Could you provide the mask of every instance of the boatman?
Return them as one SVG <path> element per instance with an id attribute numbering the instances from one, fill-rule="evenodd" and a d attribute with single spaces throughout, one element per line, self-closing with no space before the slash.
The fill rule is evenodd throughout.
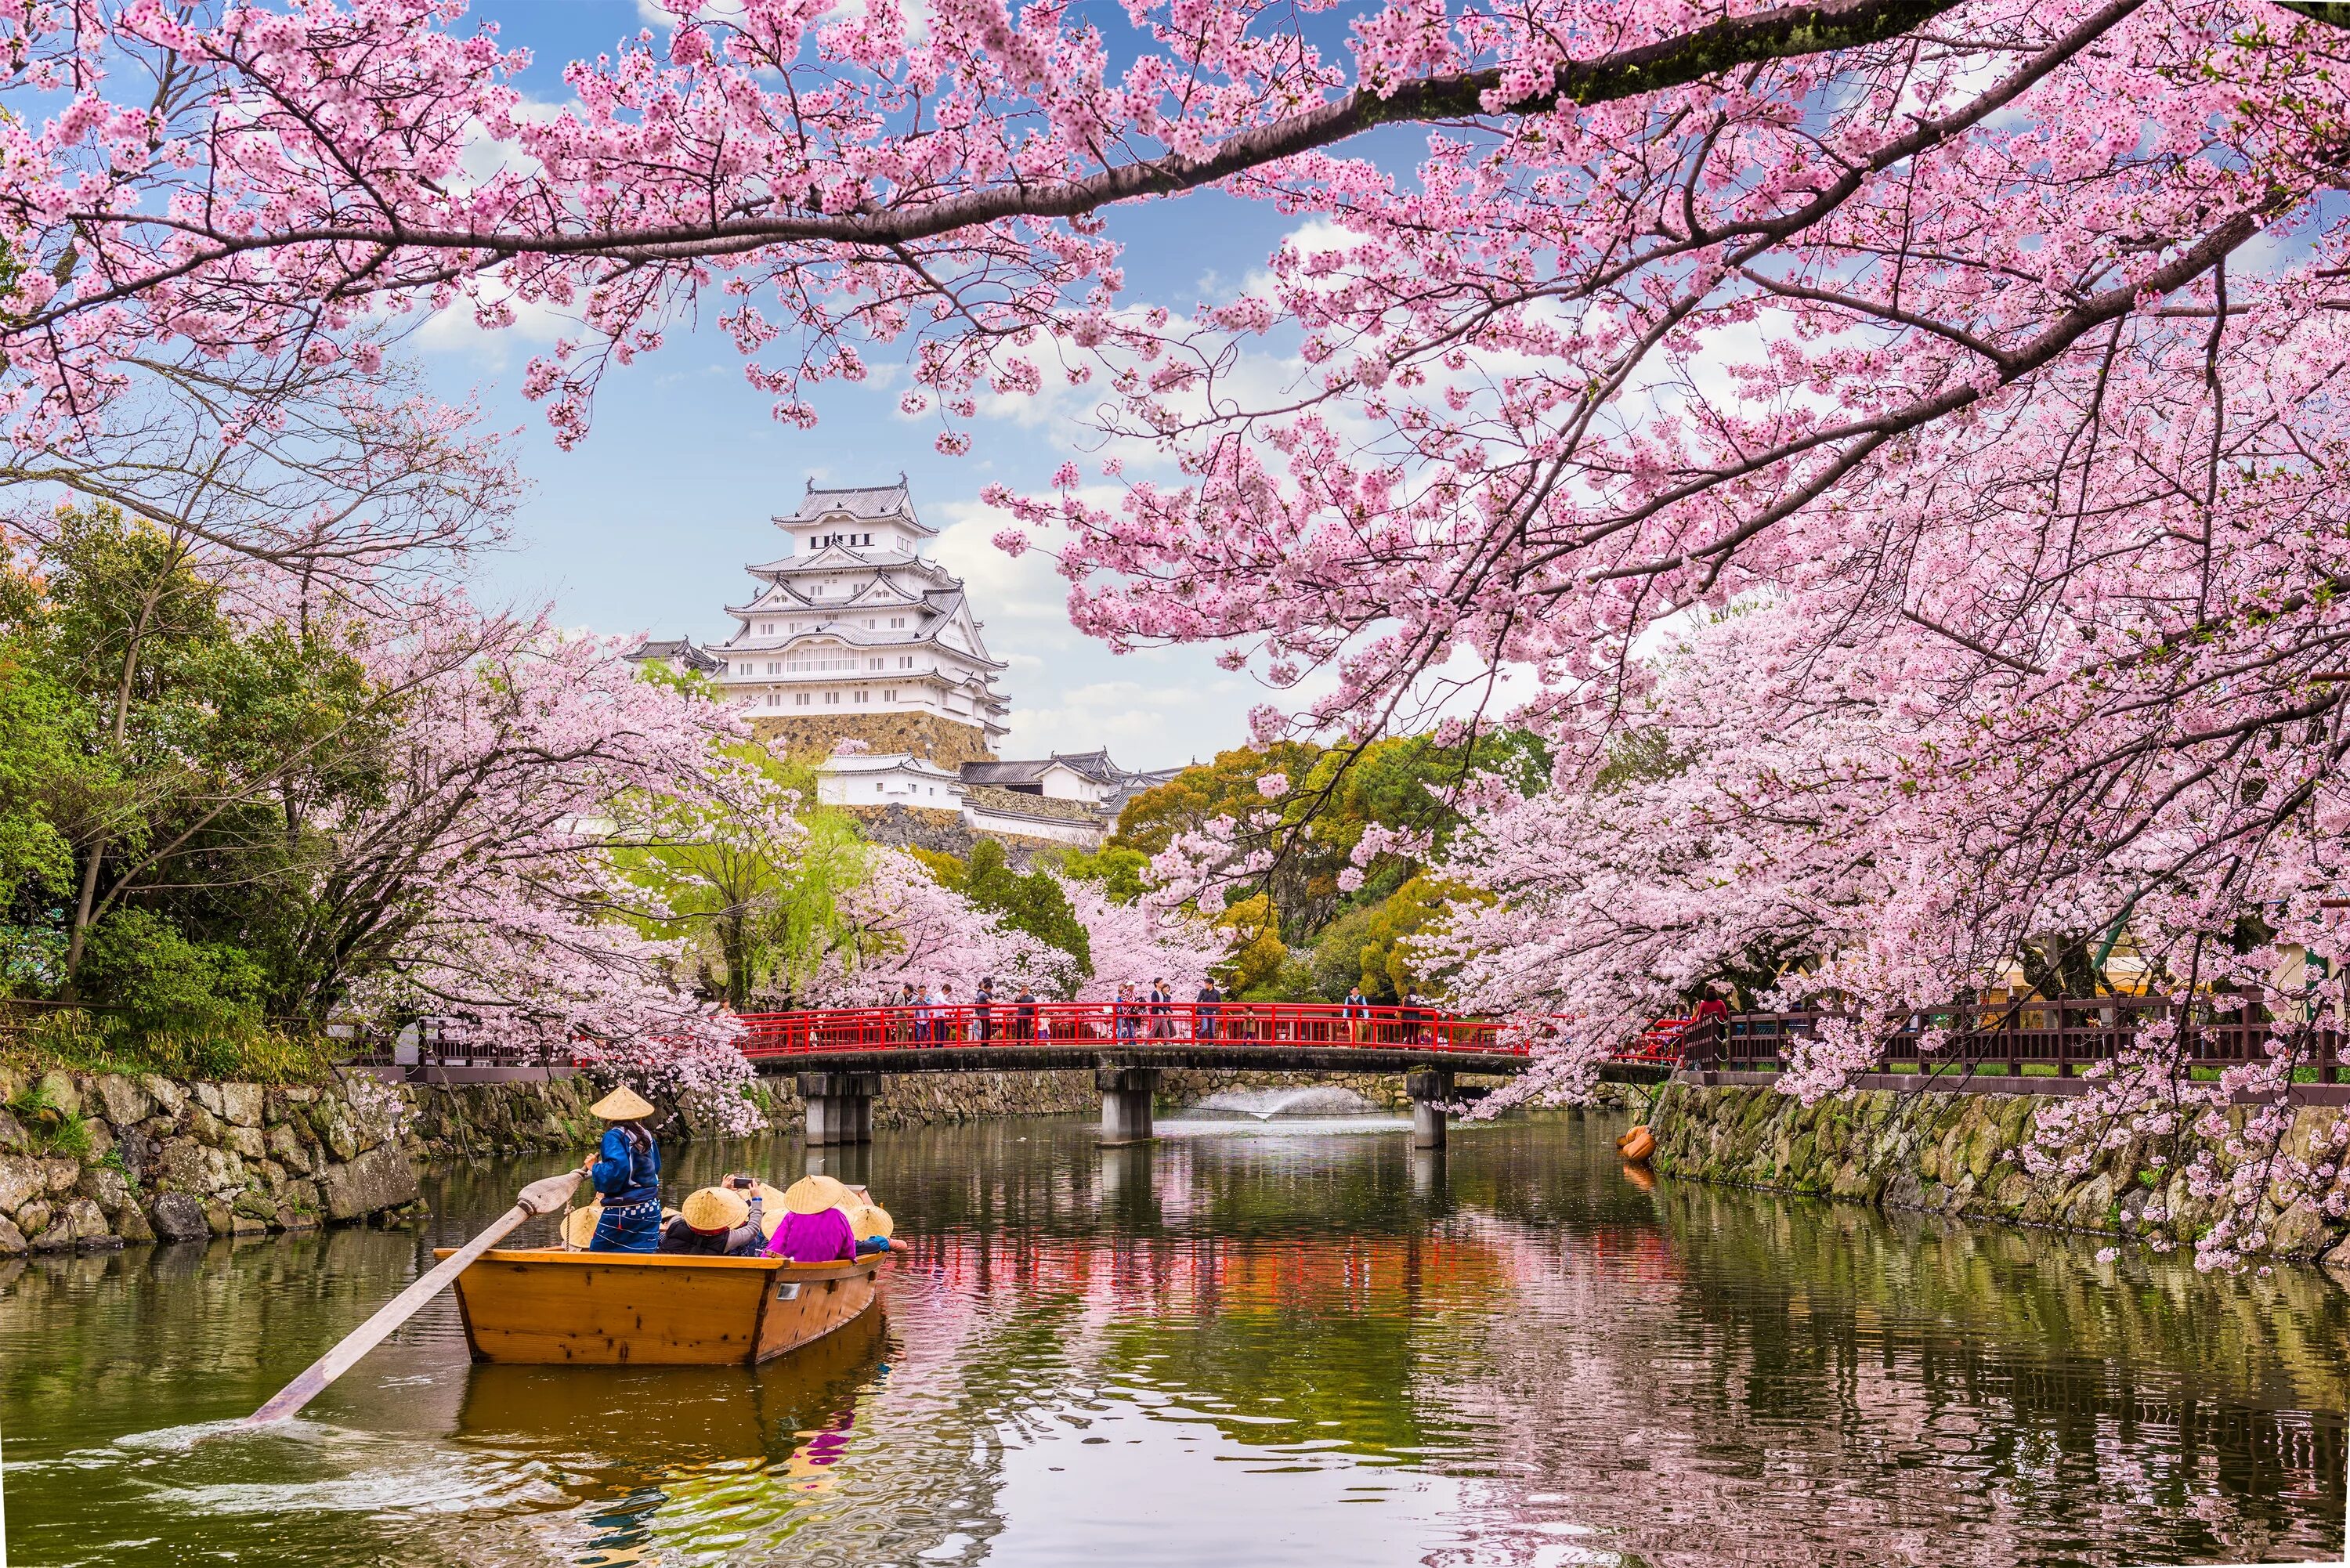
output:
<path id="1" fill-rule="evenodd" d="M 588 1251 L 650 1252 L 657 1251 L 662 1219 L 660 1199 L 660 1158 L 655 1139 L 641 1123 L 655 1114 L 655 1107 L 624 1085 L 590 1106 L 590 1114 L 613 1124 L 603 1136 L 598 1152 L 582 1164 L 601 1200 L 600 1215 Z"/>

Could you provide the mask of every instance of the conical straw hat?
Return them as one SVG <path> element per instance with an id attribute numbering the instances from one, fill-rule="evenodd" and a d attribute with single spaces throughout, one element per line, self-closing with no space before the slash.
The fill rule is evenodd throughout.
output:
<path id="1" fill-rule="evenodd" d="M 564 1220 L 564 1238 L 573 1250 L 586 1250 L 589 1246 L 599 1220 L 601 1206 L 599 1202 L 574 1210 Z"/>
<path id="2" fill-rule="evenodd" d="M 759 1220 L 763 1233 L 771 1232 L 787 1211 L 784 1192 L 761 1179 L 755 1183 L 753 1190 L 761 1200 Z"/>
<path id="3" fill-rule="evenodd" d="M 834 1178 L 821 1175 L 812 1175 L 804 1178 L 785 1190 L 782 1196 L 784 1209 L 789 1212 L 803 1215 L 815 1215 L 834 1208 L 847 1210 L 854 1201 L 847 1188 Z"/>
<path id="4" fill-rule="evenodd" d="M 703 1187 L 691 1193 L 681 1204 L 681 1214 L 689 1227 L 701 1233 L 720 1233 L 731 1231 L 745 1222 L 748 1217 L 748 1204 L 739 1193 L 722 1188 Z"/>
<path id="5" fill-rule="evenodd" d="M 854 1235 L 860 1242 L 876 1237 L 889 1238 L 894 1234 L 894 1220 L 885 1210 L 868 1204 L 848 1211 Z"/>
<path id="6" fill-rule="evenodd" d="M 609 1121 L 630 1121 L 656 1115 L 656 1108 L 627 1085 L 623 1085 L 616 1088 L 590 1107 L 590 1114 Z"/>

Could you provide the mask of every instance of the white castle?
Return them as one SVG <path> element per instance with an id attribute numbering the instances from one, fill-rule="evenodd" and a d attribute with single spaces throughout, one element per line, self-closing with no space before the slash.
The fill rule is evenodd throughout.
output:
<path id="1" fill-rule="evenodd" d="M 936 531 L 918 520 L 903 475 L 893 486 L 821 489 L 811 481 L 796 511 L 773 519 L 793 540 L 789 556 L 744 568 L 761 586 L 747 604 L 725 607 L 738 625 L 730 639 L 708 651 L 726 666 L 719 680 L 759 716 L 797 717 L 818 713 L 925 712 L 976 728 L 987 751 L 1005 733 L 1006 701 L 994 685 L 1003 664 L 989 656 L 960 580 L 920 552 Z"/>
<path id="2" fill-rule="evenodd" d="M 819 790 L 825 803 L 875 809 L 897 805 L 957 814 L 969 829 L 995 836 L 1088 845 L 1100 841 L 1128 797 L 1174 774 L 1122 770 L 1102 752 L 1055 755 L 1033 762 L 999 762 L 993 747 L 1006 732 L 1007 701 L 995 684 L 1004 664 L 989 655 L 962 582 L 920 552 L 937 532 L 918 519 L 903 473 L 893 485 L 824 488 L 810 481 L 796 510 L 772 519 L 792 540 L 788 555 L 744 568 L 758 586 L 746 603 L 724 607 L 736 625 L 723 641 L 699 648 L 690 639 L 646 642 L 630 656 L 704 672 L 743 706 L 760 738 L 802 753 L 821 755 Z M 866 751 L 836 752 L 842 740 L 862 741 Z"/>

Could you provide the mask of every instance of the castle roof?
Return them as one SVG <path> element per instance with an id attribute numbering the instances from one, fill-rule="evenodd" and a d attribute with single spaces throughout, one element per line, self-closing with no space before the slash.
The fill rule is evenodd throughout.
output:
<path id="1" fill-rule="evenodd" d="M 623 657 L 632 662 L 662 661 L 678 663 L 687 669 L 711 673 L 724 670 L 724 662 L 695 646 L 690 637 L 677 639 L 649 639 Z"/>
<path id="2" fill-rule="evenodd" d="M 865 520 L 896 519 L 919 535 L 934 537 L 936 531 L 922 524 L 915 514 L 906 476 L 901 472 L 895 483 L 877 486 L 819 487 L 809 478 L 804 497 L 795 513 L 776 515 L 772 519 L 778 526 L 789 528 L 814 523 L 837 513 Z"/>

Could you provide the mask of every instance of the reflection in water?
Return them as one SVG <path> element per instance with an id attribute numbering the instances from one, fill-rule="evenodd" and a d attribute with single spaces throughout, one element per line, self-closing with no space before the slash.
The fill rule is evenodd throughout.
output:
<path id="1" fill-rule="evenodd" d="M 1415 1148 L 1411 1154 L 1412 1185 L 1415 1196 L 1424 1202 L 1435 1202 L 1445 1195 L 1446 1165 L 1444 1148 Z"/>
<path id="2" fill-rule="evenodd" d="M 1190 1137 L 1103 1151 L 1085 1121 L 1006 1123 L 885 1135 L 871 1148 L 804 1151 L 792 1143 L 685 1150 L 679 1189 L 745 1167 L 786 1177 L 815 1167 L 875 1187 L 910 1239 L 879 1317 L 759 1370 L 472 1367 L 452 1304 L 442 1301 L 329 1393 L 291 1435 L 203 1441 L 138 1436 L 244 1414 L 416 1272 L 432 1244 L 469 1234 L 547 1160 L 458 1173 L 432 1185 L 435 1227 L 41 1262 L 0 1272 L 0 1388 L 13 1560 L 23 1563 L 545 1564 L 840 1563 L 1469 1564 L 2165 1562 L 2324 1556 L 2341 1551 L 2349 1300 L 2311 1273 L 2218 1282 L 2168 1262 L 2107 1269 L 2087 1243 L 1663 1181 L 1622 1165 L 1602 1124 L 1564 1118 L 1466 1130 L 1447 1152 L 1414 1151 L 1389 1131 Z"/>

